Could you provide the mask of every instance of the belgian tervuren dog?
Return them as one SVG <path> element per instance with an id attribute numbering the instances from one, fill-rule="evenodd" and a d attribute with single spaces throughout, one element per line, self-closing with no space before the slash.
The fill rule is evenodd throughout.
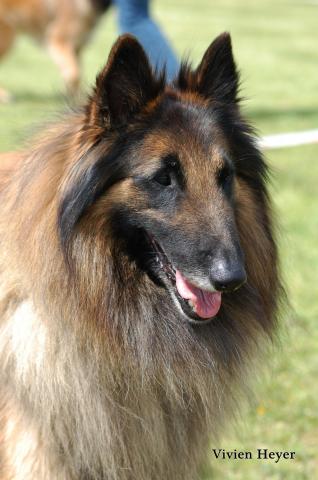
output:
<path id="1" fill-rule="evenodd" d="M 184 63 L 174 84 L 166 85 L 164 74 L 155 75 L 140 44 L 131 36 L 122 36 L 116 43 L 85 107 L 44 132 L 28 151 L 3 157 L 1 171 L 0 275 L 1 315 L 0 334 L 1 402 L 1 480 L 188 480 L 196 478 L 211 439 L 234 413 L 251 371 L 257 350 L 273 336 L 280 287 L 270 205 L 266 186 L 267 170 L 250 128 L 241 115 L 238 97 L 238 77 L 228 34 L 222 34 L 211 44 L 196 70 Z"/>
<path id="2" fill-rule="evenodd" d="M 110 4 L 110 0 L 0 0 L 0 58 L 8 52 L 12 45 L 18 32 L 27 33 L 46 46 L 48 51 L 60 70 L 69 93 L 73 94 L 77 92 L 80 80 L 79 61 L 80 53 L 97 21 Z M 4 89 L 0 89 L 0 101 L 9 101 L 10 95 Z"/>

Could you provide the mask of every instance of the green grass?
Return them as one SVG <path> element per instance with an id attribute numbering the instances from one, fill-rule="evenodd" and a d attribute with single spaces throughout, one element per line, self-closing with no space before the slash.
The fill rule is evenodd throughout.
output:
<path id="1" fill-rule="evenodd" d="M 318 309 L 317 296 L 318 274 L 318 206 L 317 193 L 318 171 L 318 145 L 268 152 L 268 159 L 274 170 L 274 181 L 272 192 L 281 228 L 281 246 L 282 264 L 292 310 L 284 317 L 285 328 L 280 347 L 274 354 L 270 371 L 260 379 L 256 399 L 252 400 L 238 427 L 229 431 L 219 444 L 210 447 L 254 451 L 258 448 L 296 451 L 296 460 L 282 460 L 276 464 L 271 461 L 243 460 L 212 460 L 212 453 L 202 478 L 206 480 L 305 479 L 311 480 L 318 477 L 318 381 L 318 331 L 317 327 Z M 317 25 L 318 5 L 305 1 L 235 0 L 156 0 L 153 12 L 164 27 L 180 55 L 186 53 L 197 62 L 211 40 L 221 31 L 228 30 L 232 33 L 235 54 L 242 73 L 242 93 L 246 98 L 245 111 L 261 134 L 316 128 L 318 124 L 318 80 Z M 31 135 L 34 123 L 40 124 L 66 105 L 61 93 L 63 85 L 57 70 L 45 53 L 27 38 L 22 37 L 18 40 L 15 50 L 0 65 L 0 83 L 15 95 L 15 103 L 0 107 L 0 151 L 14 148 Z M 83 85 L 87 88 L 106 59 L 110 47 L 116 36 L 114 12 L 110 12 L 100 24 L 83 56 Z"/>

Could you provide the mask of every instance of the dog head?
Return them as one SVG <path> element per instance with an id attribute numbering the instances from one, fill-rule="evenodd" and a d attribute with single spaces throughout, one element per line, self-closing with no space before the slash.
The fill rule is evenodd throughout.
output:
<path id="1" fill-rule="evenodd" d="M 60 233 L 65 250 L 71 245 L 84 217 L 92 236 L 98 225 L 100 234 L 113 238 L 116 251 L 125 256 L 159 288 L 164 289 L 183 319 L 193 323 L 205 323 L 217 315 L 222 303 L 222 294 L 230 295 L 246 282 L 245 259 L 237 226 L 238 191 L 242 182 L 255 191 L 261 202 L 266 195 L 264 188 L 265 165 L 253 142 L 250 129 L 241 118 L 238 103 L 238 73 L 233 59 L 230 36 L 223 33 L 210 45 L 198 67 L 194 70 L 184 63 L 173 84 L 166 85 L 164 75 L 155 75 L 140 44 L 131 36 L 122 36 L 113 47 L 107 65 L 97 78 L 95 90 L 86 109 L 86 122 L 82 137 L 90 146 L 72 168 L 70 175 L 72 179 L 71 186 L 66 188 L 59 212 Z"/>

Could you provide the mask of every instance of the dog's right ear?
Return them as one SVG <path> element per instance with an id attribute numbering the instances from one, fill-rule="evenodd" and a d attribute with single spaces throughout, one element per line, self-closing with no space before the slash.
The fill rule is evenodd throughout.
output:
<path id="1" fill-rule="evenodd" d="M 98 76 L 96 80 L 96 86 L 89 107 L 89 120 L 90 124 L 96 124 L 102 126 L 118 127 L 126 124 L 128 120 L 135 114 L 139 112 L 147 103 L 155 98 L 163 88 L 164 80 L 155 78 L 147 57 L 142 47 L 136 39 L 130 35 L 122 35 L 116 42 L 111 50 L 107 64 Z"/>
<path id="2" fill-rule="evenodd" d="M 233 55 L 232 51 L 231 38 L 228 32 L 224 32 L 213 41 L 205 53 L 201 62 L 196 70 L 197 90 L 204 96 L 209 99 L 213 99 L 223 103 L 232 104 L 237 102 L 237 95 L 238 91 L 239 77 Z"/>

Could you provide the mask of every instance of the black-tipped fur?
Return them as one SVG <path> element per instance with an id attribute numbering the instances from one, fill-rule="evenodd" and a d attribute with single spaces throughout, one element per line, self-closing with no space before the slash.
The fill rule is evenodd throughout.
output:
<path id="1" fill-rule="evenodd" d="M 228 104 L 232 104 L 238 101 L 237 97 L 239 81 L 239 75 L 234 60 L 232 52 L 231 39 L 229 33 L 224 33 L 215 39 L 205 53 L 201 62 L 194 72 L 188 62 L 184 62 L 181 66 L 177 79 L 176 86 L 182 90 L 191 90 L 197 92 L 206 98 L 211 100 Z"/>
<path id="2" fill-rule="evenodd" d="M 129 35 L 124 35 L 117 40 L 113 47 L 109 57 L 109 61 L 107 65 L 97 78 L 96 82 L 95 97 L 97 108 L 102 121 L 108 120 L 111 127 L 117 128 L 126 124 L 128 120 L 135 114 L 139 112 L 147 103 L 154 99 L 163 91 L 165 83 L 165 75 L 163 71 L 158 77 L 155 77 L 147 57 L 142 47 L 135 38 Z"/>
<path id="3" fill-rule="evenodd" d="M 85 109 L 74 113 L 44 132 L 29 151 L 8 156 L 0 173 L 0 379 L 0 480 L 24 479 L 147 480 L 194 480 L 210 443 L 237 412 L 240 399 L 255 369 L 255 358 L 274 336 L 281 290 L 270 203 L 266 185 L 267 168 L 253 138 L 253 133 L 242 117 L 237 100 L 237 75 L 227 34 L 214 41 L 196 70 L 182 66 L 176 85 L 166 87 L 163 78 L 154 77 L 141 46 L 129 36 L 119 39 Z M 23 446 L 23 455 L 17 455 L 19 446 Z"/>

